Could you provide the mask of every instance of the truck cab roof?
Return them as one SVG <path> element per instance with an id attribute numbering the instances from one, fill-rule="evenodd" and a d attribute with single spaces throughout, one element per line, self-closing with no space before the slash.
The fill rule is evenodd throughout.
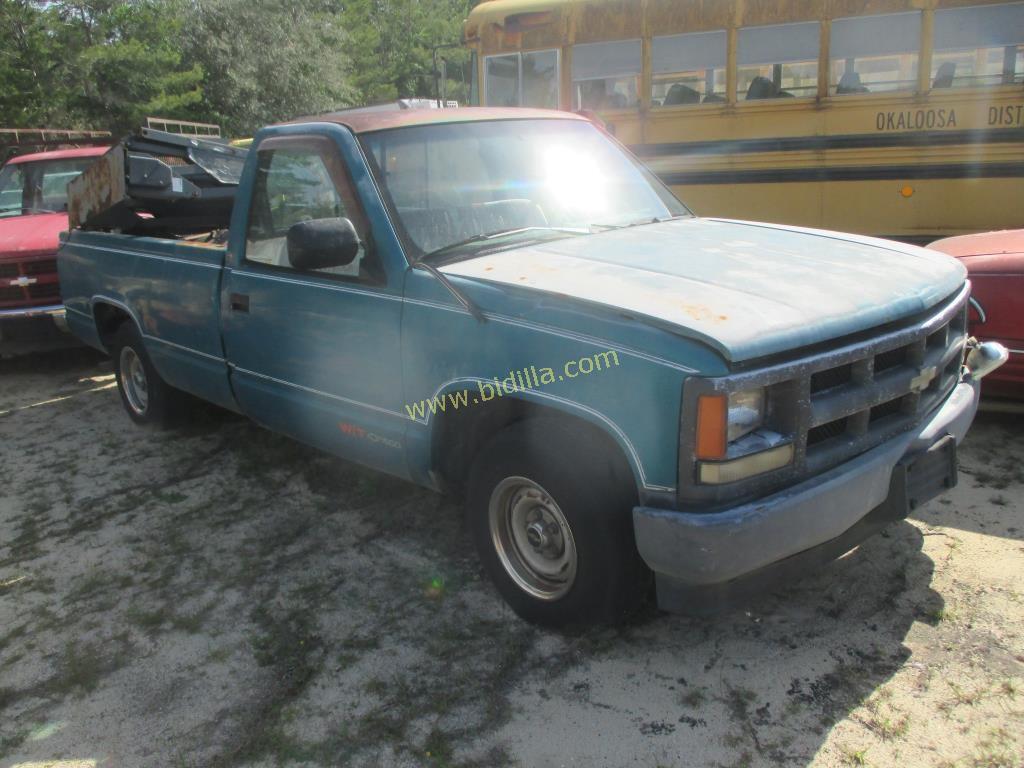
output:
<path id="1" fill-rule="evenodd" d="M 386 111 L 343 110 L 281 123 L 287 125 L 328 122 L 343 125 L 355 133 L 365 133 L 389 129 L 425 125 L 504 120 L 524 120 L 553 119 L 586 120 L 586 118 L 572 113 L 557 110 L 517 108 L 463 107 L 440 109 L 405 109 Z"/>

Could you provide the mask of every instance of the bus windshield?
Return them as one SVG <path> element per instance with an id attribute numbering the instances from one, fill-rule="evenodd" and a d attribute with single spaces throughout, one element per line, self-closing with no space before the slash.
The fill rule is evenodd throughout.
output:
<path id="1" fill-rule="evenodd" d="M 0 217 L 9 217 L 34 213 L 63 212 L 67 206 L 67 184 L 81 173 L 92 162 L 93 158 L 76 158 L 8 164 L 0 170 Z"/>
<path id="2" fill-rule="evenodd" d="M 498 234 L 513 234 L 570 236 L 688 215 L 689 212 L 661 182 L 588 121 L 536 119 L 484 121 L 408 127 L 363 134 L 362 142 L 373 162 L 375 176 L 417 257 Z"/>

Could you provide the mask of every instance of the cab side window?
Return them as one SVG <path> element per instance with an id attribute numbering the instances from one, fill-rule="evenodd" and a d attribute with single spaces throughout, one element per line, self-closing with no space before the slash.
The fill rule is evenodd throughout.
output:
<path id="1" fill-rule="evenodd" d="M 311 270 L 317 274 L 327 274 L 346 278 L 370 280 L 381 273 L 365 249 L 367 227 L 350 182 L 334 147 L 327 140 L 298 143 L 288 142 L 273 145 L 259 151 L 256 177 L 246 239 L 246 261 L 293 270 L 288 257 L 287 236 L 289 228 L 299 222 L 335 218 L 348 218 L 353 224 L 362 244 L 355 259 L 348 265 Z"/>

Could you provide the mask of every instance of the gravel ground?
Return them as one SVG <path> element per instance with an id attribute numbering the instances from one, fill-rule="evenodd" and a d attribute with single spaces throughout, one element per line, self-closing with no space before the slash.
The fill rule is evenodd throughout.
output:
<path id="1" fill-rule="evenodd" d="M 961 485 L 814 576 L 739 608 L 700 620 L 648 612 L 630 626 L 568 636 L 532 628 L 509 612 L 482 576 L 457 508 L 449 500 L 303 447 L 229 415 L 202 409 L 190 427 L 169 433 L 135 427 L 122 411 L 108 362 L 81 350 L 0 363 L 0 766 L 516 766 L 1022 766 L 1024 757 L 1024 420 L 982 415 L 962 449 Z"/>

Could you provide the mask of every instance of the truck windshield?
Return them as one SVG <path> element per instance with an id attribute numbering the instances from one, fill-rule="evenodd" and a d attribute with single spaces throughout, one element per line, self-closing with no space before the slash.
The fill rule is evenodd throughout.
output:
<path id="1" fill-rule="evenodd" d="M 77 158 L 8 164 L 0 170 L 0 218 L 43 212 L 63 212 L 67 206 L 67 184 L 76 177 L 92 162 L 93 158 Z"/>
<path id="2" fill-rule="evenodd" d="M 470 248 L 478 250 L 496 242 L 490 235 L 508 234 L 499 241 L 504 245 L 511 238 L 567 237 L 688 215 L 688 210 L 649 172 L 588 121 L 536 119 L 468 122 L 398 128 L 364 134 L 361 138 L 379 185 L 417 258 L 436 252 Z"/>

